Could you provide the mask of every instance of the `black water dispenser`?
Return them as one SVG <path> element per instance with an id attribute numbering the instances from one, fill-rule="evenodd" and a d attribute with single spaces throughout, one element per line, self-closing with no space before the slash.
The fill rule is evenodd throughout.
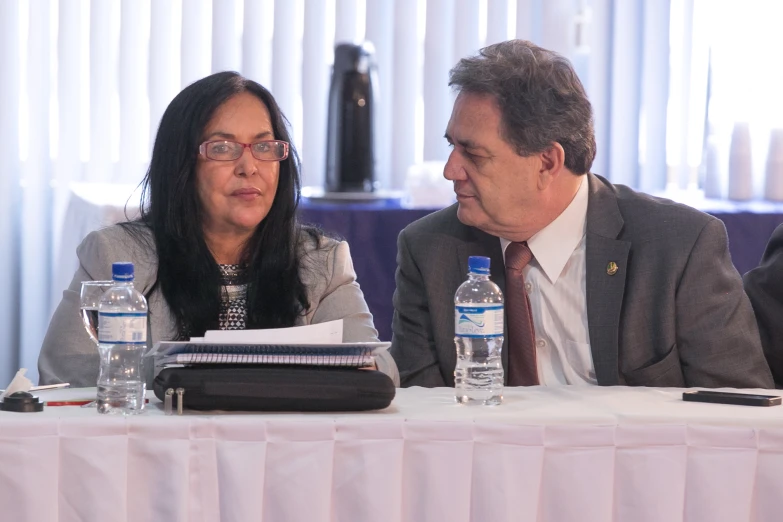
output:
<path id="1" fill-rule="evenodd" d="M 360 45 L 343 43 L 336 46 L 329 96 L 327 134 L 326 175 L 326 192 L 373 192 L 378 186 L 375 178 L 374 125 L 374 104 L 376 99 L 377 69 L 374 59 L 374 49 L 371 43 L 367 42 Z"/>

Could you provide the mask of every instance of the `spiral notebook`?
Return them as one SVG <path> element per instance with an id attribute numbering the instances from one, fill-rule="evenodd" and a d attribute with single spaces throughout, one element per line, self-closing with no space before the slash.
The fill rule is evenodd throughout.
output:
<path id="1" fill-rule="evenodd" d="M 157 365 L 236 364 L 312 365 L 319 366 L 364 367 L 373 366 L 375 356 L 380 352 L 389 348 L 390 343 L 386 342 L 339 343 L 333 344 L 225 344 L 183 341 L 159 342 L 155 348 Z"/>

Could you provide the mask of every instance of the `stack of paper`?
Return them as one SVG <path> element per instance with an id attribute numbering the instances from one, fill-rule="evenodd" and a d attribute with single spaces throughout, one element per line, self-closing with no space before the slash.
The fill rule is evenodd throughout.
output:
<path id="1" fill-rule="evenodd" d="M 343 321 L 339 320 L 299 327 L 259 330 L 233 330 L 207 331 L 203 338 L 192 338 L 188 341 L 166 341 L 157 343 L 149 355 L 155 357 L 157 365 L 226 364 L 279 364 L 364 367 L 373 365 L 375 355 L 382 350 L 389 349 L 389 342 L 342 343 Z"/>

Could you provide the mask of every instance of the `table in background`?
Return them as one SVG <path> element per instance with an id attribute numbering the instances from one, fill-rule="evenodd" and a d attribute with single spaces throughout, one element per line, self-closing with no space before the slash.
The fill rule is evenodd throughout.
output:
<path id="1" fill-rule="evenodd" d="M 379 412 L 328 414 L 242 414 L 163 416 L 156 398 L 143 415 L 128 418 L 99 416 L 95 411 L 76 407 L 48 407 L 41 414 L 0 413 L 0 519 L 19 521 L 209 521 L 417 521 L 666 522 L 715 522 L 780 521 L 783 505 L 783 407 L 760 408 L 683 402 L 678 389 L 573 387 L 506 389 L 504 405 L 492 408 L 455 405 L 452 389 L 401 389 L 390 407 Z M 48 399 L 94 396 L 94 389 L 39 392 Z"/>
<path id="2" fill-rule="evenodd" d="M 410 223 L 436 210 L 401 208 L 398 202 L 354 203 L 329 203 L 313 201 L 303 198 L 300 207 L 300 217 L 303 221 L 318 224 L 327 232 L 340 236 L 349 242 L 356 272 L 381 340 L 391 340 L 391 324 L 393 312 L 392 297 L 395 286 L 394 275 L 396 267 L 396 239 L 400 231 Z M 78 265 L 74 251 L 87 232 L 123 219 L 126 213 L 134 216 L 137 197 L 127 200 L 134 187 L 80 184 L 74 186 L 64 222 L 60 246 L 60 263 L 53 285 L 58 291 L 67 287 Z M 703 199 L 690 193 L 674 194 L 678 200 L 720 218 L 726 225 L 732 259 L 739 272 L 744 273 L 757 266 L 769 238 L 777 225 L 783 222 L 783 204 L 755 201 L 744 203 Z"/>

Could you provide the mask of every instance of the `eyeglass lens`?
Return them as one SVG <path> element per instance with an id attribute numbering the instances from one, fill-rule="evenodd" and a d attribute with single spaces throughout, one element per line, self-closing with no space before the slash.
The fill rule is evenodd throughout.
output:
<path id="1" fill-rule="evenodd" d="M 243 153 L 245 145 L 241 143 L 230 141 L 216 141 L 207 143 L 205 148 L 206 156 L 211 159 L 221 161 L 229 161 L 238 159 Z M 286 146 L 285 142 L 279 141 L 261 141 L 249 145 L 252 154 L 257 160 L 274 161 L 281 160 L 286 157 Z"/>

